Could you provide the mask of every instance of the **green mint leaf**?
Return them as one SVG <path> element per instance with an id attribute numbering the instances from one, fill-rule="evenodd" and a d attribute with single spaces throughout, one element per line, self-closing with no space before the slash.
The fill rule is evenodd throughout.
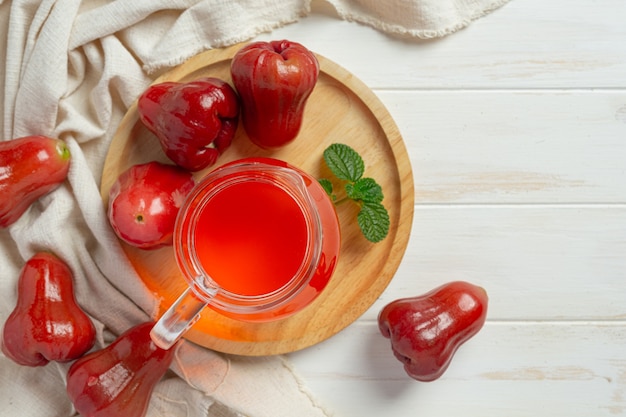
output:
<path id="1" fill-rule="evenodd" d="M 384 198 L 381 186 L 372 178 L 361 178 L 353 183 L 349 183 L 345 185 L 347 196 L 354 200 L 359 200 L 365 202 L 378 203 L 382 202 L 383 198 Z"/>
<path id="2" fill-rule="evenodd" d="M 325 178 L 321 178 L 323 179 L 319 179 L 318 181 L 322 187 L 326 192 L 329 196 L 333 196 L 333 185 L 331 181 Z"/>
<path id="3" fill-rule="evenodd" d="M 325 178 L 321 178 L 323 179 L 319 179 L 318 181 L 327 194 L 331 195 L 333 192 L 333 185 L 331 181 Z"/>
<path id="4" fill-rule="evenodd" d="M 318 180 L 336 205 L 344 201 L 354 200 L 360 207 L 360 211 L 357 215 L 357 222 L 365 238 L 374 243 L 381 241 L 388 235 L 390 227 L 390 220 L 388 210 L 381 204 L 384 197 L 382 187 L 372 178 L 363 178 L 365 168 L 363 159 L 356 151 L 347 145 L 335 143 L 324 150 L 323 155 L 326 164 L 336 178 L 343 181 L 346 194 L 345 198 L 337 200 L 337 196 L 333 193 L 333 185 L 329 179 Z"/>
<path id="5" fill-rule="evenodd" d="M 338 179 L 355 182 L 363 176 L 364 170 L 364 163 L 360 155 L 353 149 L 347 145 L 338 143 L 335 143 L 326 148 L 323 154 L 325 162 L 329 168 Z"/>
<path id="6" fill-rule="evenodd" d="M 365 202 L 357 216 L 357 221 L 361 230 L 366 238 L 370 241 L 374 243 L 381 241 L 386 237 L 389 231 L 390 223 L 389 215 L 384 206 L 380 203 Z"/>

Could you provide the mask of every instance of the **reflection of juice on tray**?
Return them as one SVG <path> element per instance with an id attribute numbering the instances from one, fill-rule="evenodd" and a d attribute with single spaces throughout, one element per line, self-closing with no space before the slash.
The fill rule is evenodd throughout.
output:
<path id="1" fill-rule="evenodd" d="M 298 270 L 304 258 L 307 244 L 307 228 L 304 216 L 296 201 L 283 190 L 269 183 L 254 181 L 234 184 L 226 188 L 211 199 L 197 219 L 195 244 L 199 259 L 205 270 L 222 289 L 241 295 L 257 295 L 274 292 L 285 285 Z"/>
<path id="2" fill-rule="evenodd" d="M 224 316 L 245 321 L 268 321 L 286 317 L 300 310 L 313 301 L 326 286 L 336 266 L 340 243 L 340 231 L 334 206 L 319 183 L 307 174 L 281 161 L 270 158 L 246 158 L 220 167 L 200 181 L 181 210 L 176 233 L 176 253 L 180 268 L 192 287 L 204 296 L 216 288 L 216 295 L 209 301 L 209 306 Z"/>

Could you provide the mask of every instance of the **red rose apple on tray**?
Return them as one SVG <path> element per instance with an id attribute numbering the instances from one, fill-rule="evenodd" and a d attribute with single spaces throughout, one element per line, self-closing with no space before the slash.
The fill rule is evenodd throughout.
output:
<path id="1" fill-rule="evenodd" d="M 147 129 L 156 135 L 165 154 L 176 164 L 189 171 L 198 171 L 214 164 L 218 158 L 230 145 L 237 130 L 239 114 L 239 99 L 234 89 L 223 80 L 211 76 L 184 83 L 180 82 L 164 82 L 150 86 L 138 99 L 138 111 L 140 119 Z"/>
<path id="2" fill-rule="evenodd" d="M 318 61 L 315 55 L 301 44 L 287 40 L 280 40 L 268 42 L 254 42 L 241 48 L 233 58 L 231 65 L 231 74 L 233 83 L 241 98 L 243 127 L 251 141 L 262 148 L 271 149 L 283 146 L 293 141 L 300 131 L 306 104 L 317 82 L 320 70 Z"/>
<path id="3" fill-rule="evenodd" d="M 120 175 L 109 191 L 108 217 L 111 225 L 118 237 L 130 245 L 144 249 L 154 249 L 172 244 L 174 227 L 177 214 L 186 197 L 195 185 L 195 181 L 191 173 L 179 167 L 154 161 L 143 164 L 134 165 Z"/>

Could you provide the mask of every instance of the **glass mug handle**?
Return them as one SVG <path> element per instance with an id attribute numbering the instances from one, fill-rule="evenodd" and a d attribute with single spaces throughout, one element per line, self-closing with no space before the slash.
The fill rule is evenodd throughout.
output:
<path id="1" fill-rule="evenodd" d="M 178 298 L 161 317 L 156 323 L 152 329 L 150 335 L 154 343 L 159 347 L 166 350 L 172 347 L 182 336 L 200 317 L 201 312 L 218 292 L 218 288 L 205 288 L 203 297 L 199 296 L 190 286 Z"/>

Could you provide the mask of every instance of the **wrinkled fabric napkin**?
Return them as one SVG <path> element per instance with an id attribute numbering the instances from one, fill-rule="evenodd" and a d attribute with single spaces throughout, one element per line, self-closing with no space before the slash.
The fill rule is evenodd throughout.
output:
<path id="1" fill-rule="evenodd" d="M 248 40 L 260 33 L 295 22 L 312 11 L 310 0 L 0 0 L 0 90 L 2 94 L 0 122 L 1 141 L 36 133 L 65 139 L 73 155 L 68 180 L 58 189 L 36 202 L 14 225 L 0 231 L 0 324 L 4 322 L 16 304 L 16 282 L 23 263 L 38 251 L 51 250 L 67 262 L 74 272 L 76 298 L 93 320 L 99 332 L 95 349 L 111 343 L 119 333 L 138 323 L 155 317 L 156 302 L 136 275 L 109 226 L 99 192 L 101 173 L 109 144 L 125 111 L 160 71 L 164 71 L 205 50 Z M 170 371 L 156 387 L 147 416 L 194 416 L 309 417 L 331 415 L 306 388 L 284 356 L 250 358 L 219 354 L 187 342 L 181 345 Z M 502 5 L 507 0 L 318 0 L 335 8 L 338 16 L 395 35 L 422 38 L 442 37 L 462 28 L 475 19 Z M 41 368 L 20 367 L 0 354 L 0 414 L 27 417 L 66 417 L 76 414 L 65 393 L 65 375 L 69 365 L 53 363 Z"/>

